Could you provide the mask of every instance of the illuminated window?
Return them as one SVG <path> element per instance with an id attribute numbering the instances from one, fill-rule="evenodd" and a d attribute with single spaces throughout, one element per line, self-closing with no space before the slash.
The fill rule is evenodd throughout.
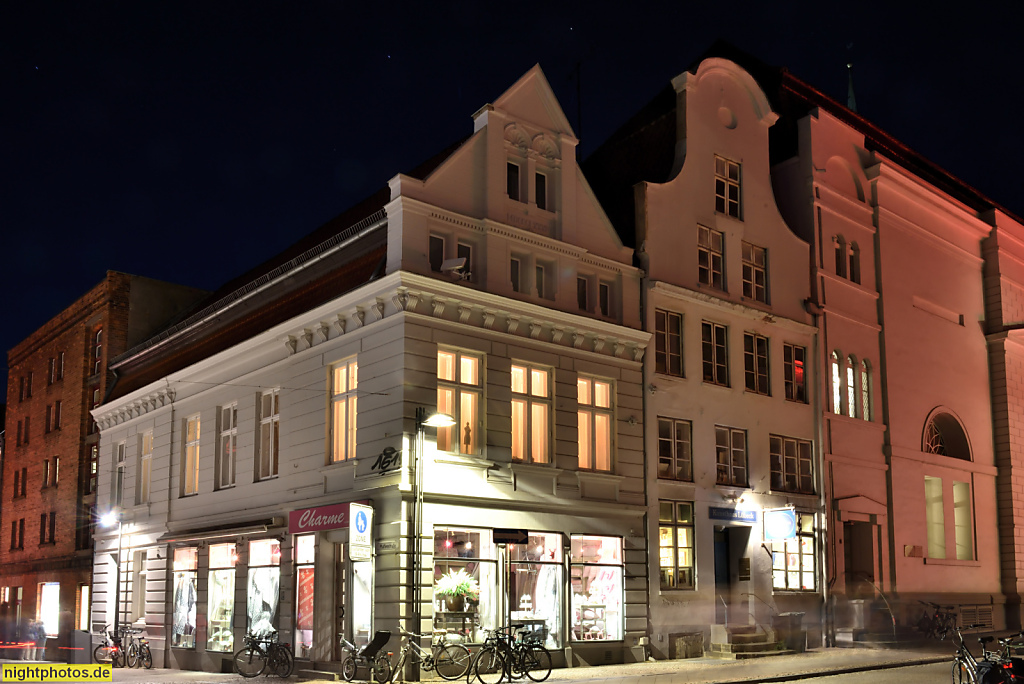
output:
<path id="1" fill-rule="evenodd" d="M 683 340 L 682 336 L 683 320 L 682 314 L 660 310 L 655 310 L 655 368 L 656 372 L 680 377 L 684 377 L 683 366 Z"/>
<path id="2" fill-rule="evenodd" d="M 236 481 L 237 429 L 237 404 L 233 403 L 219 407 L 219 437 L 217 446 L 214 489 L 221 489 L 234 486 Z"/>
<path id="3" fill-rule="evenodd" d="M 181 496 L 198 494 L 199 462 L 200 420 L 199 414 L 186 419 L 184 453 L 182 464 L 182 475 Z"/>
<path id="4" fill-rule="evenodd" d="M 972 506 L 970 484 L 966 482 L 954 482 L 952 484 L 954 523 L 954 531 L 956 554 L 958 560 L 974 560 L 973 542 Z"/>
<path id="5" fill-rule="evenodd" d="M 866 360 L 862 360 L 860 366 L 860 372 L 861 382 L 860 386 L 861 396 L 861 416 L 864 420 L 871 421 L 870 385 L 870 369 Z"/>
<path id="6" fill-rule="evenodd" d="M 692 470 L 691 425 L 690 421 L 658 417 L 658 455 L 659 459 L 658 470 L 658 478 L 686 481 L 693 481 Z"/>
<path id="7" fill-rule="evenodd" d="M 315 551 L 315 534 L 294 537 L 294 546 L 296 583 L 294 652 L 299 657 L 308 657 L 313 644 L 314 616 Z"/>
<path id="8" fill-rule="evenodd" d="M 810 442 L 771 434 L 770 439 L 771 487 L 773 491 L 785 491 L 810 494 L 814 494 L 814 487 L 812 475 L 812 446 Z"/>
<path id="9" fill-rule="evenodd" d="M 612 471 L 612 438 L 613 410 L 612 399 L 613 385 L 608 381 L 580 376 L 578 380 L 578 442 L 579 468 L 602 471 Z"/>
<path id="10" fill-rule="evenodd" d="M 740 218 L 740 164 L 715 155 L 715 211 L 736 218 Z"/>
<path id="11" fill-rule="evenodd" d="M 237 558 L 234 543 L 209 545 L 208 598 L 207 614 L 208 618 L 207 643 L 207 651 L 233 652 L 233 630 L 232 626 L 235 597 L 235 565 Z"/>
<path id="12" fill-rule="evenodd" d="M 562 624 L 563 589 L 564 583 L 562 533 L 528 531 L 526 544 L 509 545 L 510 585 L 508 599 L 511 606 L 511 617 L 514 624 L 520 620 L 540 620 L 540 624 L 534 622 L 530 627 L 547 648 L 563 648 L 561 630 L 556 627 Z"/>
<path id="13" fill-rule="evenodd" d="M 85 475 L 85 494 L 92 494 L 96 489 L 98 477 L 98 445 L 94 444 L 89 447 L 87 462 L 87 467 Z"/>
<path id="14" fill-rule="evenodd" d="M 198 551 L 196 547 L 174 548 L 173 555 L 173 584 L 172 607 L 171 646 L 181 648 L 194 648 L 196 628 L 196 608 L 198 597 L 197 585 Z"/>
<path id="15" fill-rule="evenodd" d="M 46 636 L 52 638 L 58 636 L 60 609 L 60 584 L 56 581 L 37 584 L 38 616 L 43 625 Z"/>
<path id="16" fill-rule="evenodd" d="M 482 392 L 482 380 L 481 375 L 482 357 L 458 351 L 439 350 L 437 371 L 438 385 L 437 412 L 453 416 L 457 422 L 454 426 L 437 429 L 437 448 L 442 451 L 457 452 L 465 454 L 478 454 L 480 445 L 479 433 L 482 426 L 480 411 Z"/>
<path id="17" fill-rule="evenodd" d="M 123 503 L 123 493 L 126 463 L 126 442 L 120 442 L 115 445 L 115 468 L 113 482 L 112 505 L 119 508 Z"/>
<path id="18" fill-rule="evenodd" d="M 694 523 L 692 502 L 666 501 L 659 501 L 659 528 L 660 586 L 662 590 L 681 589 L 694 589 Z"/>
<path id="19" fill-rule="evenodd" d="M 438 605 L 434 615 L 435 624 L 457 629 L 469 629 L 469 642 L 482 642 L 485 636 L 484 630 L 492 630 L 506 621 L 502 598 L 499 592 L 497 550 L 493 542 L 493 531 L 488 529 L 453 527 L 434 527 L 433 572 L 434 595 Z M 438 589 L 456 579 L 462 579 L 464 575 L 469 575 L 465 585 L 468 590 L 461 600 L 454 595 L 448 600 L 448 594 L 439 593 Z M 467 612 L 476 613 L 467 626 L 462 617 Z M 512 609 L 517 611 L 522 601 L 513 601 Z M 542 606 L 542 610 L 556 609 L 554 605 Z"/>
<path id="20" fill-rule="evenodd" d="M 771 547 L 773 570 L 773 589 L 785 591 L 814 591 L 816 587 L 815 555 L 814 550 L 815 545 L 814 518 L 811 514 L 797 513 L 796 537 L 792 539 L 771 542 Z"/>
<path id="21" fill-rule="evenodd" d="M 715 426 L 716 438 L 717 484 L 747 487 L 747 458 L 746 435 L 745 431 L 721 426 Z"/>
<path id="22" fill-rule="evenodd" d="M 723 264 L 724 260 L 724 238 L 722 233 L 704 226 L 698 226 L 698 279 L 700 284 L 707 285 L 720 290 L 724 290 Z"/>
<path id="23" fill-rule="evenodd" d="M 924 480 L 925 488 L 925 504 L 928 550 L 928 558 L 944 559 L 946 555 L 944 509 L 942 479 L 937 477 L 925 476 Z"/>
<path id="24" fill-rule="evenodd" d="M 948 489 L 944 486 L 943 479 L 925 475 L 925 508 L 929 558 L 943 559 L 947 557 L 947 548 L 953 547 L 956 560 L 973 560 L 975 556 L 973 548 L 973 508 L 970 483 L 951 481 Z M 945 503 L 949 499 L 953 500 L 951 510 L 947 511 Z M 951 537 L 947 539 L 947 531 L 951 532 Z"/>
<path id="25" fill-rule="evenodd" d="M 767 265 L 766 250 L 743 241 L 742 246 L 742 269 L 743 297 L 767 304 Z"/>
<path id="26" fill-rule="evenodd" d="M 571 535 L 570 567 L 573 611 L 572 634 L 575 641 L 618 641 L 623 639 L 624 627 L 624 604 L 622 538 L 587 535 Z"/>
<path id="27" fill-rule="evenodd" d="M 768 368 L 768 338 L 751 333 L 744 333 L 744 362 L 745 390 L 764 395 L 770 395 Z"/>
<path id="28" fill-rule="evenodd" d="M 550 427 L 551 405 L 550 372 L 546 369 L 530 366 L 512 364 L 511 368 L 512 412 L 512 459 L 521 461 L 537 463 L 548 463 L 550 459 Z"/>
<path id="29" fill-rule="evenodd" d="M 785 395 L 787 400 L 806 403 L 807 399 L 805 369 L 806 352 L 805 347 L 788 344 L 783 344 Z"/>
<path id="30" fill-rule="evenodd" d="M 331 427 L 332 453 L 332 462 L 339 462 L 354 458 L 356 453 L 357 407 L 358 365 L 357 360 L 339 363 L 332 370 L 332 413 L 333 417 Z"/>
<path id="31" fill-rule="evenodd" d="M 831 355 L 831 384 L 832 406 L 833 413 L 838 415 L 842 413 L 842 385 L 840 364 L 837 352 L 833 351 Z"/>
<path id="32" fill-rule="evenodd" d="M 280 542 L 275 539 L 249 541 L 249 549 L 247 589 L 247 615 L 246 630 L 255 634 L 267 634 L 276 631 L 276 616 L 279 605 L 280 575 Z"/>
<path id="33" fill-rule="evenodd" d="M 856 411 L 857 403 L 855 379 L 856 360 L 851 356 L 847 358 L 846 371 L 846 394 L 845 398 L 847 416 L 852 418 L 856 417 Z"/>
<path id="34" fill-rule="evenodd" d="M 702 325 L 702 366 L 704 382 L 725 386 L 729 385 L 728 374 L 727 345 L 727 326 L 704 321 Z"/>
<path id="35" fill-rule="evenodd" d="M 260 480 L 277 477 L 279 466 L 280 422 L 279 390 L 275 389 L 263 393 L 259 396 L 258 405 L 259 434 L 256 446 L 256 479 Z"/>

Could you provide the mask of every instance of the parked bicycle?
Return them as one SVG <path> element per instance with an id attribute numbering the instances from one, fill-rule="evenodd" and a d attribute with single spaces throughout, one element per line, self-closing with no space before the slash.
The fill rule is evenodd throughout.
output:
<path id="1" fill-rule="evenodd" d="M 405 640 L 397 662 L 393 669 L 392 678 L 403 671 L 408 662 L 418 663 L 423 671 L 436 671 L 443 679 L 450 680 L 460 679 L 469 671 L 471 656 L 469 649 L 464 644 L 447 642 L 448 634 L 445 630 L 434 630 L 430 651 L 420 646 L 420 640 L 425 637 L 405 630 L 399 627 L 398 631 Z"/>
<path id="2" fill-rule="evenodd" d="M 250 678 L 258 676 L 269 669 L 269 673 L 285 678 L 290 675 L 294 665 L 294 661 L 290 644 L 278 642 L 276 631 L 265 635 L 256 635 L 248 632 L 244 637 L 244 646 L 234 654 L 234 665 L 236 672 L 244 677 Z"/>
<path id="3" fill-rule="evenodd" d="M 125 655 L 125 666 L 130 668 L 139 667 L 152 668 L 152 655 L 147 640 L 140 636 L 144 630 L 127 626 L 120 626 L 120 631 L 122 647 Z"/>
<path id="4" fill-rule="evenodd" d="M 113 667 L 125 667 L 125 655 L 120 636 L 109 630 L 110 624 L 104 626 L 101 634 L 102 640 L 100 644 L 96 646 L 93 652 L 93 657 L 95 662 L 104 664 L 109 663 Z"/>
<path id="5" fill-rule="evenodd" d="M 953 632 L 958 642 L 958 646 L 952 665 L 952 680 L 954 684 L 1017 684 L 1024 681 L 1022 674 L 1014 672 L 1014 664 L 1010 652 L 1020 645 L 1019 640 L 1024 632 L 1020 632 L 997 640 L 991 636 L 978 638 L 981 645 L 981 655 L 977 659 L 967 647 L 960 628 L 953 626 Z M 987 644 L 998 640 L 999 650 L 987 650 Z M 965 628 L 969 630 L 981 628 L 985 625 L 975 624 Z"/>
<path id="6" fill-rule="evenodd" d="M 390 681 L 392 670 L 390 659 L 391 653 L 381 651 L 391 638 L 391 632 L 386 630 L 376 631 L 372 640 L 361 648 L 356 646 L 345 638 L 343 634 L 338 635 L 340 644 L 344 652 L 341 669 L 342 676 L 347 681 L 352 681 L 355 676 L 358 666 L 362 665 L 368 668 L 374 680 L 381 684 Z"/>
<path id="7" fill-rule="evenodd" d="M 917 629 L 927 637 L 943 640 L 953 632 L 957 623 L 957 617 L 954 606 L 946 606 L 924 601 L 918 601 L 932 609 L 926 610 L 917 623 Z"/>
<path id="8" fill-rule="evenodd" d="M 497 684 L 506 679 L 511 680 L 524 675 L 534 682 L 544 682 L 551 673 L 552 665 L 551 655 L 542 644 L 542 636 L 532 630 L 522 630 L 523 624 L 514 624 L 490 631 L 482 646 L 473 659 L 471 667 L 474 676 L 483 684 Z M 513 629 L 519 630 L 514 637 L 512 633 Z"/>

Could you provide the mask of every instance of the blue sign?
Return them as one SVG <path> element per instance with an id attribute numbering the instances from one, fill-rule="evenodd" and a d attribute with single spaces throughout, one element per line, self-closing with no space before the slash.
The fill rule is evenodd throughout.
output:
<path id="1" fill-rule="evenodd" d="M 778 541 L 795 539 L 797 535 L 797 517 L 794 509 L 790 508 L 764 510 L 764 541 Z"/>
<path id="2" fill-rule="evenodd" d="M 709 506 L 709 518 L 713 520 L 718 520 L 753 524 L 757 522 L 757 514 L 756 510 L 741 510 L 730 508 Z"/>
<path id="3" fill-rule="evenodd" d="M 365 512 L 361 510 L 357 510 L 355 517 L 355 523 L 357 531 L 361 534 L 366 532 L 368 524 L 367 516 Z"/>

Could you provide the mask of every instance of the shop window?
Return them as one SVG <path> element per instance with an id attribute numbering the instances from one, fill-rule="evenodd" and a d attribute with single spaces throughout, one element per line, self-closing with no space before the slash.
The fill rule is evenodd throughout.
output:
<path id="1" fill-rule="evenodd" d="M 264 392 L 258 397 L 257 415 L 259 422 L 259 433 L 256 445 L 256 480 L 260 480 L 277 477 L 279 469 L 280 417 L 280 408 L 279 389 Z"/>
<path id="2" fill-rule="evenodd" d="M 279 602 L 280 574 L 280 542 L 275 539 L 249 541 L 249 565 L 247 583 L 247 613 L 246 630 L 255 634 L 265 634 L 276 631 L 275 625 Z"/>
<path id="3" fill-rule="evenodd" d="M 536 463 L 548 463 L 550 459 L 550 428 L 551 405 L 550 372 L 546 369 L 529 366 L 511 365 L 512 413 L 512 456 L 514 460 Z"/>
<path id="4" fill-rule="evenodd" d="M 575 641 L 597 640 L 622 640 L 624 631 L 623 590 L 623 561 L 622 538 L 584 535 L 571 535 L 571 548 L 572 634 Z"/>
<path id="5" fill-rule="evenodd" d="M 771 542 L 773 569 L 773 586 L 775 590 L 790 591 L 814 591 L 816 587 L 815 556 L 814 549 L 814 517 L 810 514 L 797 513 L 796 537 L 792 539 Z"/>
<path id="6" fill-rule="evenodd" d="M 694 529 L 693 502 L 659 501 L 659 527 L 660 583 L 661 589 L 694 589 Z"/>
<path id="7" fill-rule="evenodd" d="M 79 585 L 78 616 L 77 625 L 79 630 L 86 631 L 91 631 L 90 619 L 91 613 L 91 589 L 89 585 Z"/>
<path id="8" fill-rule="evenodd" d="M 332 373 L 332 414 L 331 433 L 332 447 L 331 456 L 332 462 L 339 462 L 354 458 L 356 451 L 358 365 L 356 360 L 335 364 Z"/>
<path id="9" fill-rule="evenodd" d="M 509 593 L 508 597 L 513 623 L 519 623 L 538 634 L 547 648 L 561 648 L 563 639 L 559 628 L 562 623 L 561 608 L 562 604 L 563 566 L 562 535 L 558 533 L 532 532 L 528 534 L 528 544 L 509 544 L 508 551 L 510 562 Z"/>
<path id="10" fill-rule="evenodd" d="M 481 404 L 482 388 L 481 367 L 483 362 L 480 357 L 457 351 L 439 350 L 437 370 L 438 387 L 437 392 L 437 411 L 454 417 L 457 423 L 450 427 L 437 429 L 437 450 L 455 452 L 472 455 L 479 452 L 479 413 Z"/>
<path id="11" fill-rule="evenodd" d="M 53 638 L 58 636 L 60 609 L 60 584 L 56 582 L 38 583 L 37 590 L 37 614 L 44 627 L 47 637 Z"/>
<path id="12" fill-rule="evenodd" d="M 210 545 L 209 550 L 208 600 L 207 614 L 208 620 L 208 636 L 207 651 L 232 652 L 234 643 L 232 626 L 235 597 L 235 564 L 237 560 L 235 543 Z"/>
<path id="13" fill-rule="evenodd" d="M 173 588 L 171 646 L 182 648 L 195 648 L 195 638 L 197 613 L 196 609 L 197 599 L 197 557 L 198 549 L 193 547 L 174 548 L 173 563 Z"/>
<path id="14" fill-rule="evenodd" d="M 498 593 L 497 557 L 491 530 L 486 529 L 434 527 L 434 563 L 433 573 L 434 589 L 434 628 L 461 632 L 469 642 L 482 642 L 485 630 L 491 630 L 505 622 Z M 463 593 L 447 593 L 454 587 L 459 587 Z"/>
<path id="15" fill-rule="evenodd" d="M 313 645 L 314 611 L 315 546 L 315 534 L 295 536 L 296 607 L 294 652 L 297 657 L 308 658 Z"/>
<path id="16" fill-rule="evenodd" d="M 580 469 L 612 471 L 612 384 L 607 381 L 584 377 L 578 377 L 578 460 Z"/>

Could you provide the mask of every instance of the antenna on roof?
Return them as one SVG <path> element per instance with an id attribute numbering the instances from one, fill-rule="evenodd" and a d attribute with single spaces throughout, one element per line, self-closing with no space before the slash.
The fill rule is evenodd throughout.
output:
<path id="1" fill-rule="evenodd" d="M 848 62 L 846 66 L 848 70 L 848 89 L 847 106 L 852 112 L 857 112 L 857 108 L 852 77 L 852 62 Z"/>

